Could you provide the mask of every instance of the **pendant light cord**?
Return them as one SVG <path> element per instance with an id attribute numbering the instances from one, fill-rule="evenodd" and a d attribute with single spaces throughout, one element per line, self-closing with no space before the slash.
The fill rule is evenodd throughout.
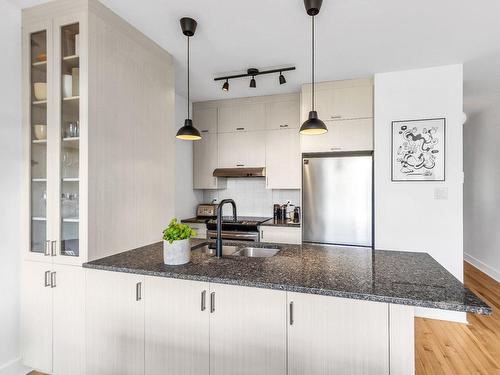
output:
<path id="1" fill-rule="evenodd" d="M 188 96 L 187 105 L 187 111 L 188 115 L 187 117 L 189 120 L 190 116 L 190 49 L 189 42 L 190 38 L 188 35 L 187 40 L 187 98 Z"/>
<path id="2" fill-rule="evenodd" d="M 314 83 L 315 73 L 314 71 L 315 67 L 315 45 L 314 47 L 315 41 L 315 26 L 314 21 L 315 17 L 313 15 L 312 17 L 312 109 L 314 112 L 315 108 L 315 81 Z"/>

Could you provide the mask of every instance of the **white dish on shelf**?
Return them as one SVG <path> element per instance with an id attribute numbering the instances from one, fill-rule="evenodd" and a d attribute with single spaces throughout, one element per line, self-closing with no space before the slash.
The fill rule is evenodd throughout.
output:
<path id="1" fill-rule="evenodd" d="M 72 87 L 73 87 L 72 83 L 73 79 L 72 75 L 68 74 L 64 74 L 63 77 L 63 97 L 66 98 L 71 97 L 73 96 Z"/>
<path id="2" fill-rule="evenodd" d="M 43 101 L 47 99 L 47 84 L 44 82 L 35 82 L 34 85 L 34 95 L 37 101 Z"/>
<path id="3" fill-rule="evenodd" d="M 36 124 L 33 126 L 35 138 L 37 140 L 46 140 L 47 138 L 47 126 L 43 124 Z"/>

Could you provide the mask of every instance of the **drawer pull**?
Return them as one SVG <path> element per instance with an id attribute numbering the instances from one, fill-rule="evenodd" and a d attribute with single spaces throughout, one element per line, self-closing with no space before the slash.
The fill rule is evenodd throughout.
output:
<path id="1" fill-rule="evenodd" d="M 45 274 L 44 281 L 44 285 L 45 287 L 49 287 L 51 284 L 51 271 L 46 271 Z"/>
<path id="2" fill-rule="evenodd" d="M 56 272 L 51 272 L 50 277 L 50 286 L 51 288 L 55 288 L 56 286 Z"/>
<path id="3" fill-rule="evenodd" d="M 139 281 L 136 285 L 136 301 L 138 301 L 142 300 L 142 283 L 140 282 Z"/>
<path id="4" fill-rule="evenodd" d="M 201 293 L 201 311 L 205 311 L 206 309 L 206 290 L 203 290 Z"/>
<path id="5" fill-rule="evenodd" d="M 340 115 L 333 115 L 329 117 L 332 119 L 339 119 L 343 117 Z"/>
<path id="6" fill-rule="evenodd" d="M 213 293 L 210 293 L 210 313 L 214 313 L 215 311 L 215 292 L 211 292 Z"/>
<path id="7" fill-rule="evenodd" d="M 241 131 L 246 129 L 243 127 L 239 127 L 235 129 L 238 131 Z"/>
<path id="8" fill-rule="evenodd" d="M 293 301 L 291 301 L 289 305 L 289 313 L 290 325 L 293 325 L 294 321 L 293 310 Z"/>
<path id="9" fill-rule="evenodd" d="M 288 124 L 283 124 L 285 125 L 280 125 L 280 128 L 284 128 L 288 127 Z"/>

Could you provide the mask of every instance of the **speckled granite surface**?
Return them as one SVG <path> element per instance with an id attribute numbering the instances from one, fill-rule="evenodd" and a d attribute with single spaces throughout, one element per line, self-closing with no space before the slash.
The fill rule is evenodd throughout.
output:
<path id="1" fill-rule="evenodd" d="M 491 309 L 431 257 L 425 253 L 400 252 L 314 245 L 278 245 L 281 250 L 275 256 L 268 258 L 250 258 L 230 256 L 218 259 L 203 252 L 203 246 L 208 241 L 192 239 L 193 249 L 191 263 L 179 266 L 168 266 L 163 263 L 162 246 L 161 242 L 86 263 L 83 267 L 113 271 L 211 282 L 333 296 L 449 310 L 487 314 L 491 314 Z M 224 242 L 243 247 L 249 243 Z M 271 245 L 262 243 L 255 246 L 263 247 Z"/>
<path id="2" fill-rule="evenodd" d="M 300 223 L 295 223 L 292 221 L 288 220 L 284 221 L 280 220 L 275 221 L 274 219 L 270 219 L 270 220 L 260 224 L 260 226 L 269 226 L 288 227 L 295 227 L 300 228 Z"/>

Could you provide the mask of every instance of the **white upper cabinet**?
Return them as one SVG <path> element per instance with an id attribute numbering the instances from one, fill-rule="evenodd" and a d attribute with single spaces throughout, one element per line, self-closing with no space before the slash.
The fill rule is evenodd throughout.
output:
<path id="1" fill-rule="evenodd" d="M 193 119 L 194 125 L 202 134 L 202 138 L 204 133 L 217 133 L 218 112 L 217 108 L 197 108 L 195 103 L 193 106 Z"/>
<path id="2" fill-rule="evenodd" d="M 280 100 L 269 102 L 271 103 L 266 104 L 266 129 L 271 130 L 276 130 L 292 128 L 300 128 L 300 96 L 297 94 L 293 94 Z"/>
<path id="3" fill-rule="evenodd" d="M 351 119 L 369 118 L 373 117 L 373 83 L 371 79 L 361 79 L 357 80 L 349 80 L 319 83 L 315 85 L 315 109 L 318 113 L 319 118 L 324 121 L 346 120 Z M 301 118 L 303 122 L 308 118 L 308 114 L 311 109 L 311 84 L 303 85 L 302 92 L 302 109 Z"/>
<path id="4" fill-rule="evenodd" d="M 293 129 L 281 130 L 267 130 L 265 143 L 266 147 L 266 188 L 271 189 L 301 189 L 301 163 L 300 140 L 298 129 Z"/>
<path id="5" fill-rule="evenodd" d="M 360 151 L 373 150 L 373 119 L 363 119 L 339 121 L 333 121 L 325 122 L 328 129 L 327 133 L 319 135 L 300 135 L 301 151 L 304 153 L 325 152 L 346 151 Z"/>
<path id="6" fill-rule="evenodd" d="M 244 168 L 253 167 L 264 167 L 266 162 L 265 157 L 265 131 L 255 131 L 253 132 L 245 132 L 221 133 L 218 135 L 219 139 L 218 145 L 219 159 L 219 168 L 231 168 L 240 167 Z"/>
<path id="7" fill-rule="evenodd" d="M 218 135 L 215 133 L 202 133 L 202 139 L 193 143 L 193 185 L 194 189 L 218 189 L 226 187 L 225 179 L 214 177 L 213 172 L 218 166 Z"/>
<path id="8" fill-rule="evenodd" d="M 255 103 L 249 102 L 249 103 L 234 101 L 236 102 L 227 102 L 232 105 L 224 105 L 219 107 L 219 118 L 218 129 L 219 133 L 234 132 L 241 132 L 261 130 L 265 128 L 265 122 L 266 118 L 265 113 L 265 103 Z"/>

